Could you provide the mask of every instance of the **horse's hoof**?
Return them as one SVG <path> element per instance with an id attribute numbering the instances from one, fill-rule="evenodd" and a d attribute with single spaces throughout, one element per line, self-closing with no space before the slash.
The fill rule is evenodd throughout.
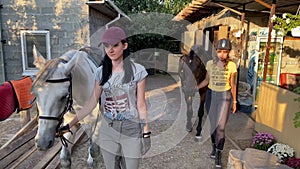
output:
<path id="1" fill-rule="evenodd" d="M 193 128 L 191 127 L 186 127 L 186 131 L 188 132 L 192 132 Z"/>
<path id="2" fill-rule="evenodd" d="M 60 160 L 60 164 L 61 168 L 68 169 L 72 168 L 71 167 L 71 158 L 67 159 L 69 158 L 61 158 Z"/>
<path id="3" fill-rule="evenodd" d="M 90 155 L 87 160 L 87 163 L 88 167 L 92 167 L 93 165 L 93 159 Z"/>
<path id="4" fill-rule="evenodd" d="M 71 169 L 71 160 L 61 160 L 60 165 L 61 168 L 64 169 Z"/>
<path id="5" fill-rule="evenodd" d="M 90 153 L 93 158 L 95 158 L 99 156 L 100 154 L 100 147 L 96 144 L 94 142 L 90 148 Z"/>

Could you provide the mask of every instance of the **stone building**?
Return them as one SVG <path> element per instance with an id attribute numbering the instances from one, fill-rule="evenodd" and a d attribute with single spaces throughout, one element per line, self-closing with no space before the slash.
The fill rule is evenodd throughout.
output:
<path id="1" fill-rule="evenodd" d="M 26 0 L 5 1 L 1 1 L 0 22 L 1 35 L 0 56 L 0 83 L 6 81 L 14 79 L 18 79 L 24 76 L 36 74 L 37 70 L 33 63 L 33 55 L 32 53 L 33 45 L 35 45 L 41 54 L 48 59 L 55 58 L 72 49 L 79 49 L 84 46 L 97 47 L 99 43 L 99 39 L 104 29 L 115 21 L 122 17 L 127 17 L 119 8 L 115 6 L 113 2 L 109 0 L 93 1 L 95 0 L 63 0 L 59 1 L 37 0 L 32 1 Z"/>

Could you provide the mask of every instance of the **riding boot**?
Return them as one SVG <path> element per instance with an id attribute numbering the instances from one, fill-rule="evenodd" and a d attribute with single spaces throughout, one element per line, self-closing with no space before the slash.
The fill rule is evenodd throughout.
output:
<path id="1" fill-rule="evenodd" d="M 217 149 L 216 148 L 215 162 L 215 168 L 217 169 L 221 169 L 222 168 L 221 165 L 222 151 L 223 150 Z"/>
<path id="2" fill-rule="evenodd" d="M 216 145 L 214 144 L 212 144 L 212 150 L 210 154 L 210 158 L 215 159 L 216 151 Z"/>

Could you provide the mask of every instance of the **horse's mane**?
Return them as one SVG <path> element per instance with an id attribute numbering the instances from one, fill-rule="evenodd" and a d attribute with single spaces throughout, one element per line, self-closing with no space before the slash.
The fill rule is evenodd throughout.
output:
<path id="1" fill-rule="evenodd" d="M 34 87 L 39 86 L 43 86 L 46 81 L 47 80 L 51 77 L 56 70 L 60 62 L 67 62 L 72 59 L 72 58 L 77 52 L 82 51 L 87 53 L 87 57 L 98 67 L 100 64 L 102 60 L 102 58 L 98 53 L 99 51 L 94 48 L 85 47 L 78 50 L 71 50 L 67 52 L 61 56 L 57 58 L 52 59 L 47 61 L 37 74 L 35 79 L 32 85 Z"/>
<path id="2" fill-rule="evenodd" d="M 85 47 L 78 50 L 81 51 L 88 53 L 87 54 L 89 55 L 87 55 L 90 60 L 98 67 L 100 66 L 103 59 L 104 54 L 105 55 L 101 49 L 92 47 Z"/>
<path id="3" fill-rule="evenodd" d="M 33 87 L 40 86 L 44 85 L 45 81 L 50 77 L 52 76 L 56 69 L 58 65 L 63 59 L 61 58 L 53 58 L 55 59 L 48 60 L 45 64 L 40 70 L 36 76 L 36 77 L 32 85 Z"/>

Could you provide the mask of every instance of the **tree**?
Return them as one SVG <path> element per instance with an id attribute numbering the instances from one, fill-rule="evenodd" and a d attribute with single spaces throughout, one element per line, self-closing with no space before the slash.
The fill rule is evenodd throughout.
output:
<path id="1" fill-rule="evenodd" d="M 134 13 L 147 12 L 153 12 L 166 13 L 174 15 L 177 15 L 186 5 L 192 1 L 193 0 L 133 0 L 127 1 L 129 0 L 115 0 L 114 3 L 124 12 L 129 15 Z"/>
<path id="2" fill-rule="evenodd" d="M 187 22 L 181 22 L 173 21 L 174 16 L 182 10 L 191 0 L 129 0 L 119 0 L 114 2 L 119 8 L 131 18 L 132 22 L 129 24 L 127 20 L 119 21 L 119 26 L 126 27 L 126 31 L 129 37 L 128 38 L 129 44 L 133 44 L 129 47 L 131 52 L 134 52 L 142 49 L 151 48 L 158 48 L 166 50 L 171 52 L 175 51 L 179 51 L 179 49 L 175 49 L 180 47 L 181 33 L 185 31 Z"/>

